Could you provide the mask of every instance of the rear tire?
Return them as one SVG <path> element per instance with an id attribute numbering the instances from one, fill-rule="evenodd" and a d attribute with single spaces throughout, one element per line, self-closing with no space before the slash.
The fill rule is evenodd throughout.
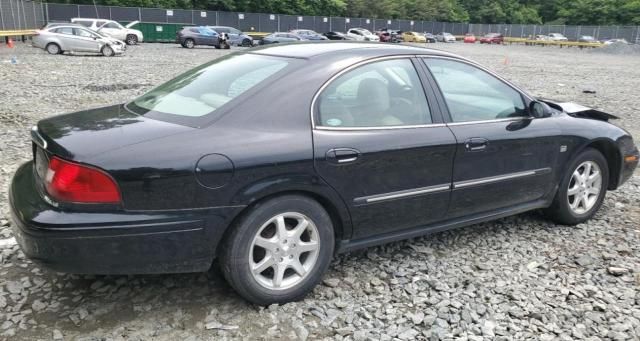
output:
<path id="1" fill-rule="evenodd" d="M 262 306 L 277 303 L 283 303 L 300 300 L 305 296 L 318 284 L 330 263 L 334 248 L 334 233 L 331 218 L 319 203 L 307 197 L 295 195 L 286 195 L 258 203 L 237 222 L 222 242 L 219 259 L 223 274 L 232 287 L 243 297 L 249 301 Z"/>
<path id="2" fill-rule="evenodd" d="M 47 44 L 46 48 L 45 48 L 48 53 L 54 55 L 60 54 L 63 52 L 59 45 L 55 43 L 51 43 Z"/>
<path id="3" fill-rule="evenodd" d="M 582 223 L 592 218 L 601 206 L 607 191 L 609 175 L 609 170 L 607 162 L 604 156 L 598 151 L 592 148 L 587 148 L 578 155 L 570 164 L 560 183 L 558 190 L 551 206 L 544 210 L 545 215 L 555 222 L 567 225 L 574 225 Z"/>
<path id="4" fill-rule="evenodd" d="M 138 43 L 138 39 L 136 35 L 134 34 L 129 34 L 128 36 L 127 34 L 126 41 L 127 45 L 136 45 Z"/>
<path id="5" fill-rule="evenodd" d="M 186 39 L 183 44 L 184 47 L 190 49 L 194 48 L 195 46 L 195 41 L 192 39 Z"/>
<path id="6" fill-rule="evenodd" d="M 251 41 L 250 40 L 250 39 L 245 38 L 244 40 L 243 38 L 242 45 L 244 47 L 251 47 L 252 45 Z"/>
<path id="7" fill-rule="evenodd" d="M 108 45 L 105 45 L 101 50 L 101 52 L 104 56 L 109 57 L 111 57 L 115 55 L 115 53 L 113 49 Z"/>

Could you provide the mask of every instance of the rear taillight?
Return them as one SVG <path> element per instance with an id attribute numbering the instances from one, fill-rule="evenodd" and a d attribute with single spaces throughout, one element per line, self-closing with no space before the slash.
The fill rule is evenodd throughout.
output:
<path id="1" fill-rule="evenodd" d="M 106 204 L 119 203 L 121 200 L 120 192 L 115 182 L 109 175 L 102 171 L 94 168 L 71 162 L 55 157 L 51 157 L 45 179 L 45 184 L 47 192 L 55 199 L 66 202 L 83 203 L 102 203 Z"/>

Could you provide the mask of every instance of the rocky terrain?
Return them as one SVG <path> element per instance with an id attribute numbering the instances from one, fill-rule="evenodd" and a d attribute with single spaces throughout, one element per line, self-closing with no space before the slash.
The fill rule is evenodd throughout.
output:
<path id="1" fill-rule="evenodd" d="M 147 276 L 82 276 L 53 273 L 26 260 L 12 236 L 7 201 L 7 187 L 16 168 L 31 158 L 28 129 L 39 119 L 66 112 L 126 101 L 185 70 L 228 52 L 209 48 L 186 50 L 175 44 L 145 44 L 129 48 L 125 56 L 110 58 L 87 56 L 53 56 L 20 43 L 14 51 L 0 46 L 0 248 L 0 340 L 223 340 L 227 339 L 436 340 L 639 340 L 640 332 L 640 176 L 636 176 L 617 191 L 609 193 L 600 212 L 590 222 L 574 227 L 553 225 L 536 212 L 338 256 L 323 281 L 305 300 L 280 306 L 256 307 L 245 302 L 225 283 L 216 264 L 206 273 Z M 538 96 L 582 103 L 620 116 L 618 123 L 640 138 L 640 105 L 637 98 L 640 85 L 640 59 L 630 55 L 611 55 L 567 48 L 455 44 L 429 45 L 452 51 L 488 66 Z M 7 62 L 16 55 L 18 64 Z"/>

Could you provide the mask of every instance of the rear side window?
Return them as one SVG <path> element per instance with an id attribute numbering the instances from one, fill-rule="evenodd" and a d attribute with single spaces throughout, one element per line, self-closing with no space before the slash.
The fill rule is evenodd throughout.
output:
<path id="1" fill-rule="evenodd" d="M 317 103 L 317 126 L 344 128 L 353 127 L 381 127 L 419 125 L 432 123 L 429 107 L 422 85 L 411 60 L 404 58 L 374 62 L 358 67 L 341 75 L 326 87 L 318 98 Z"/>
<path id="2" fill-rule="evenodd" d="M 161 119 L 172 120 L 178 118 L 178 121 L 192 125 L 183 118 L 196 118 L 209 115 L 230 101 L 273 76 L 289 64 L 289 59 L 248 54 L 232 55 L 221 58 L 189 71 L 143 95 L 127 105 L 130 110 L 142 115 L 148 115 Z"/>
<path id="3" fill-rule="evenodd" d="M 442 93 L 453 122 L 481 121 L 523 116 L 527 116 L 524 103 L 520 93 L 494 76 L 474 66 L 461 62 L 443 59 L 426 59 L 426 62 Z"/>
<path id="4" fill-rule="evenodd" d="M 58 28 L 54 31 L 57 33 L 62 34 L 73 35 L 73 28 L 67 27 L 61 27 L 63 28 Z"/>

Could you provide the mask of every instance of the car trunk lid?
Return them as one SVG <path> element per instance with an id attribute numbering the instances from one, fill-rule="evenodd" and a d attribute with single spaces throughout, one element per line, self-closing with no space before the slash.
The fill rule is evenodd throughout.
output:
<path id="1" fill-rule="evenodd" d="M 159 138 L 193 129 L 189 127 L 151 119 L 132 113 L 125 109 L 124 105 L 115 105 L 67 114 L 41 120 L 33 130 L 32 135 L 35 144 L 49 153 L 54 154 L 66 159 L 81 162 L 87 162 L 93 156 L 130 145 Z"/>

